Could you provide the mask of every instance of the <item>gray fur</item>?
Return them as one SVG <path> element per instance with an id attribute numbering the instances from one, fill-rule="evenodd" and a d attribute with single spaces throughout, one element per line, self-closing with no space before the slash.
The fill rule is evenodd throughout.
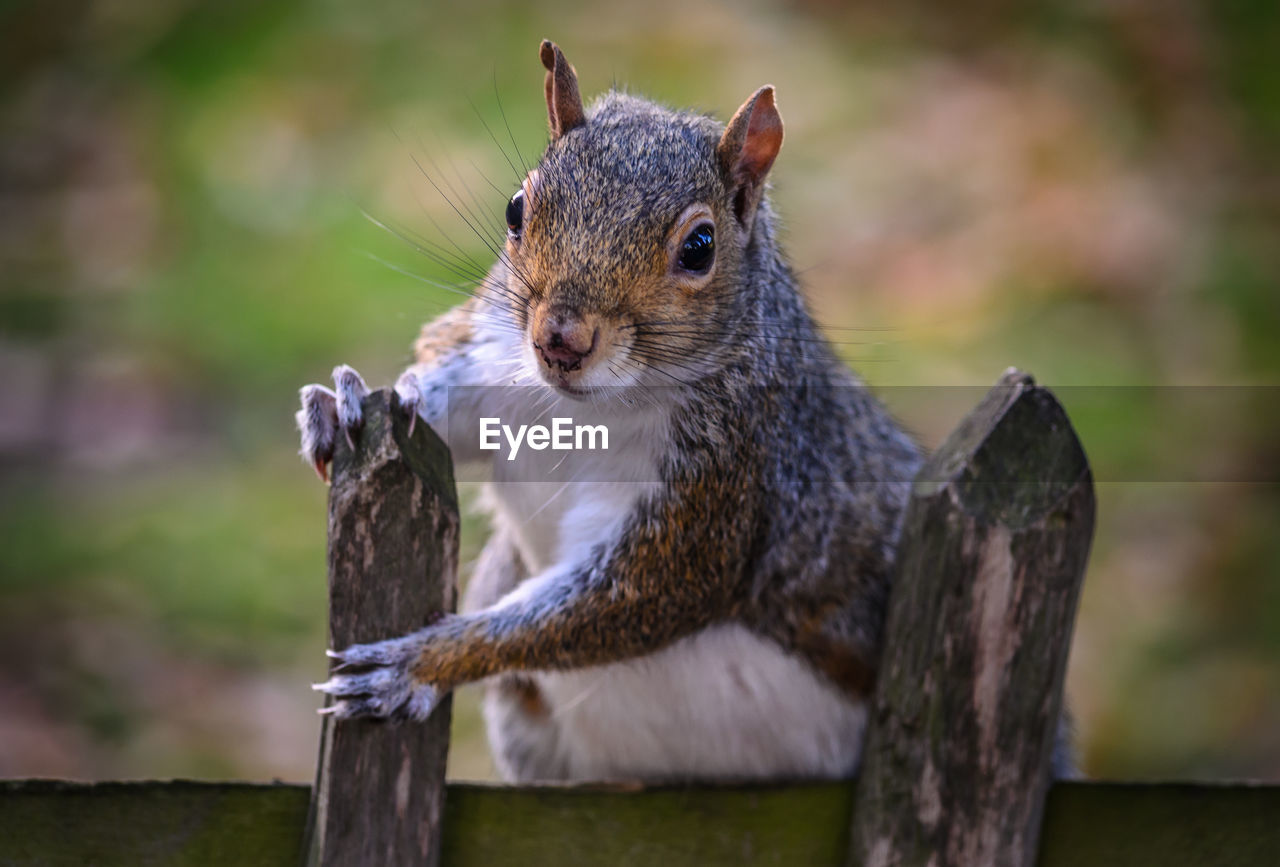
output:
<path id="1" fill-rule="evenodd" d="M 633 368 L 646 403 L 668 413 L 658 457 L 659 492 L 638 499 L 617 533 L 602 538 L 587 556 L 530 575 L 515 540 L 500 526 L 478 562 L 464 609 L 411 636 L 348 650 L 346 658 L 393 669 L 391 680 L 367 672 L 337 677 L 324 686 L 350 714 L 422 715 L 444 691 L 462 682 L 487 679 L 486 717 L 500 770 L 511 779 L 568 777 L 565 738 L 528 673 L 576 670 L 639 659 L 719 625 L 734 624 L 806 664 L 853 706 L 867 702 L 873 687 L 896 548 L 912 480 L 922 461 L 921 451 L 834 353 L 812 320 L 780 245 L 762 177 L 777 146 L 758 148 L 752 165 L 765 167 L 745 180 L 724 141 L 740 145 L 756 98 L 773 113 L 772 89 L 762 88 L 726 128 L 706 116 L 670 110 L 633 96 L 609 93 L 578 119 L 573 100 L 549 87 L 553 138 L 539 164 L 536 214 L 508 245 L 476 299 L 424 328 L 411 381 L 397 387 L 430 423 L 441 425 L 430 391 L 465 382 L 497 386 L 510 380 L 477 372 L 472 352 L 493 317 L 505 313 L 522 333 L 533 334 L 547 310 L 597 321 L 615 340 L 614 359 Z M 698 285 L 665 274 L 673 222 L 692 206 L 709 206 L 717 232 L 715 270 Z M 348 424 L 345 395 L 364 386 L 352 370 L 338 381 L 338 413 Z M 300 413 L 305 447 L 332 434 L 306 430 L 312 413 Z M 551 55 L 556 76 L 572 75 L 556 48 Z M 844 764 L 823 769 L 829 776 L 850 772 Z M 555 106 L 575 123 L 558 126 Z"/>

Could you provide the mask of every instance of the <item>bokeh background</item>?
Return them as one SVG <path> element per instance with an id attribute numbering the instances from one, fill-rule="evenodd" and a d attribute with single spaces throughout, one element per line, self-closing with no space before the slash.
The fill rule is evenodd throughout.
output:
<path id="1" fill-rule="evenodd" d="M 0 776 L 311 779 L 318 729 L 310 683 L 324 673 L 324 489 L 295 455 L 295 390 L 349 361 L 375 382 L 392 381 L 418 325 L 457 299 L 424 281 L 455 280 L 364 216 L 488 257 L 447 200 L 474 198 L 496 213 L 546 141 L 538 39 L 555 37 L 577 67 L 588 95 L 616 85 L 727 117 L 760 83 L 776 83 L 788 137 L 773 178 L 790 249 L 817 312 L 850 360 L 926 443 L 936 444 L 1008 364 L 1060 389 L 1097 469 L 1101 513 L 1068 675 L 1085 771 L 1105 777 L 1280 778 L 1280 342 L 1280 5 L 1268 0 L 1079 0 L 869 3 L 658 0 L 606 9 L 565 3 L 294 0 L 50 0 L 0 3 Z M 454 775 L 490 776 L 472 688 L 457 703 Z M 474 517 L 465 526 L 464 559 L 474 556 L 485 529 Z"/>

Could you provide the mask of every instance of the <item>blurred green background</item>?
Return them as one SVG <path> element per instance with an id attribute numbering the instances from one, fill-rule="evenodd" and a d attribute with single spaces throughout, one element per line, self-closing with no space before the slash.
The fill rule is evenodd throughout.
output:
<path id="1" fill-rule="evenodd" d="M 1097 468 L 1101 514 L 1068 676 L 1085 771 L 1102 777 L 1280 777 L 1280 390 L 1280 176 L 1280 6 L 1270 0 L 901 4 L 668 0 L 612 8 L 474 0 L 464 6 L 328 0 L 49 0 L 0 5 L 0 775 L 108 778 L 167 776 L 310 780 L 318 738 L 312 682 L 324 672 L 324 488 L 296 457 L 295 390 L 346 361 L 383 384 L 399 370 L 418 325 L 457 299 L 417 279 L 454 280 L 362 214 L 488 256 L 418 165 L 500 210 L 517 180 L 507 155 L 533 161 L 546 140 L 538 39 L 560 41 L 590 95 L 616 85 L 726 117 L 760 83 L 776 83 L 788 136 L 773 178 L 791 252 L 816 310 L 850 360 L 926 443 L 936 444 L 981 392 L 894 386 L 986 386 L 1013 363 L 1060 389 Z M 457 703 L 454 775 L 491 775 L 472 688 Z M 485 529 L 475 518 L 465 526 L 464 560 L 474 556 Z"/>

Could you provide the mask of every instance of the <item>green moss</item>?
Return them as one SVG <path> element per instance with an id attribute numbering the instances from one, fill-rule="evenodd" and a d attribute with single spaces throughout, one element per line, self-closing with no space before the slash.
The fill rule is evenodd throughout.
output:
<path id="1" fill-rule="evenodd" d="M 519 864 L 523 867 L 591 865 L 843 865 L 854 793 L 847 783 L 811 785 L 640 789 L 632 787 L 498 787 L 451 784 L 447 795 L 442 863 L 448 867 Z M 304 786 L 173 783 L 112 783 L 91 785 L 17 781 L 0 784 L 0 863 L 36 867 L 178 867 L 232 864 L 245 867 L 299 864 L 309 792 Z M 1038 864 L 1042 867 L 1105 865 L 1109 867 L 1271 867 L 1280 848 L 1280 787 L 1071 783 L 1054 786 L 1047 802 Z"/>

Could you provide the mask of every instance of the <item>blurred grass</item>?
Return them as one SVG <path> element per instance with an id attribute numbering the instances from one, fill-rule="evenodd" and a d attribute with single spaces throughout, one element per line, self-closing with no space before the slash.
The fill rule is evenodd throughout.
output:
<path id="1" fill-rule="evenodd" d="M 1273 153 L 1280 136 L 1280 12 L 1269 2 L 1000 3 L 897 4 L 667 2 L 618 8 L 480 1 L 463 7 L 398 0 L 361 6 L 330 1 L 109 2 L 0 3 L 0 447 L 0 717 L 0 774 L 88 776 L 310 777 L 316 729 L 309 683 L 324 669 L 323 489 L 293 455 L 295 389 L 347 361 L 378 383 L 396 374 L 418 325 L 458 300 L 432 283 L 457 281 L 361 213 L 487 262 L 492 258 L 417 165 L 496 211 L 546 139 L 536 41 L 548 35 L 564 45 L 590 95 L 615 84 L 725 117 L 761 82 L 777 84 L 788 137 L 773 178 L 789 246 L 815 307 L 849 359 L 926 443 L 937 443 L 980 393 L 894 386 L 985 386 L 1012 363 L 1059 389 L 1099 473 L 1100 524 L 1068 680 L 1088 771 L 1099 775 L 1280 777 L 1280 455 L 1272 391 L 1215 392 L 1214 385 L 1276 386 L 1280 372 L 1280 186 Z M 472 689 L 458 702 L 453 774 L 490 775 Z M 464 560 L 475 554 L 484 526 L 467 519 Z"/>
<path id="2" fill-rule="evenodd" d="M 305 496 L 290 479 L 298 468 L 285 468 L 277 466 L 235 466 L 236 475 L 183 469 L 145 481 L 119 480 L 104 489 L 42 492 L 39 496 L 8 503 L 0 521 L 0 544 L 7 553 L 0 581 L 8 615 L 20 614 L 28 605 L 38 608 L 51 597 L 69 599 L 104 614 L 131 617 L 156 626 L 163 641 L 232 663 L 276 663 L 293 659 L 300 639 L 313 638 L 325 615 L 324 556 L 312 539 L 317 519 L 316 496 Z M 227 540 L 238 540 L 234 563 L 228 563 Z"/>

